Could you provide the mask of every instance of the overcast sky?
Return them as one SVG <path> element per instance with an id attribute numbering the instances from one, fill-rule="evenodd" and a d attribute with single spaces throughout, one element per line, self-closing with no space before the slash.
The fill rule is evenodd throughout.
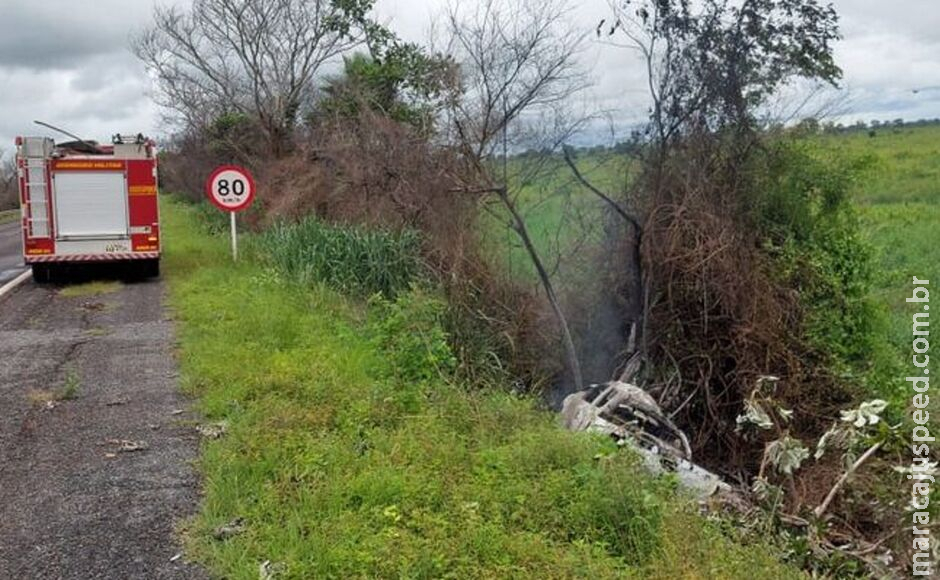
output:
<path id="1" fill-rule="evenodd" d="M 46 131 L 32 124 L 34 118 L 50 122 L 92 139 L 105 140 L 112 134 L 144 132 L 157 137 L 167 132 L 149 96 L 148 77 L 127 48 L 129 35 L 149 25 L 154 0 L 0 0 L 0 149 L 11 150 L 13 137 L 19 134 L 42 134 Z M 843 121 L 904 118 L 908 120 L 940 117 L 940 4 L 935 0 L 838 0 L 834 3 L 842 18 L 843 39 L 836 48 L 837 63 L 844 69 L 844 90 L 836 96 Z M 610 111 L 622 127 L 643 117 L 644 99 L 642 71 L 625 50 L 593 43 L 584 56 L 585 65 L 592 71 L 595 83 L 588 94 L 591 105 Z M 447 0 L 377 0 L 379 17 L 407 40 L 424 40 L 432 17 L 446 5 Z M 572 1 L 572 22 L 591 31 L 607 13 L 607 0 Z M 161 3 L 186 0 L 155 0 Z"/>

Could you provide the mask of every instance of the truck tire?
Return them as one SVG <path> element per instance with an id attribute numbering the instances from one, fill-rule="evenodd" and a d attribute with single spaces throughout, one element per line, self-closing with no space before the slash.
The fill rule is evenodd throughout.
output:
<path id="1" fill-rule="evenodd" d="M 36 283 L 44 284 L 52 282 L 52 270 L 50 264 L 34 264 L 31 266 L 33 278 Z"/>
<path id="2" fill-rule="evenodd" d="M 141 273 L 144 278 L 155 278 L 160 276 L 160 261 L 158 257 L 157 259 L 151 259 L 143 261 L 141 265 Z"/>

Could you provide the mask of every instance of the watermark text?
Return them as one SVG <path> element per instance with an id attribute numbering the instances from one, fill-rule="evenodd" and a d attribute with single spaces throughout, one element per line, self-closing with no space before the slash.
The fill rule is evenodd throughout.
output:
<path id="1" fill-rule="evenodd" d="M 912 318 L 912 344 L 914 373 L 906 378 L 912 390 L 912 417 L 914 424 L 912 442 L 912 462 L 908 479 L 912 481 L 911 496 L 913 547 L 912 571 L 915 576 L 933 576 L 933 563 L 931 545 L 930 518 L 928 510 L 931 485 L 936 483 L 931 462 L 931 446 L 935 439 L 928 426 L 929 414 L 927 410 L 929 402 L 929 330 L 930 326 L 929 281 L 920 279 L 914 276 L 912 296 L 906 301 L 918 307 Z"/>

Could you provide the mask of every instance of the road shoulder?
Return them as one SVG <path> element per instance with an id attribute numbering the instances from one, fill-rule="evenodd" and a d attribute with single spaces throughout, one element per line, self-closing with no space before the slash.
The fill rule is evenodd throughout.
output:
<path id="1" fill-rule="evenodd" d="M 175 556 L 181 552 L 176 526 L 196 510 L 198 499 L 198 479 L 192 465 L 199 448 L 194 418 L 186 409 L 190 403 L 178 392 L 172 323 L 163 307 L 163 286 L 159 281 L 115 286 L 113 293 L 65 296 L 55 287 L 41 287 L 29 282 L 0 301 L 0 534 L 0 578 L 200 578 L 201 571 Z"/>

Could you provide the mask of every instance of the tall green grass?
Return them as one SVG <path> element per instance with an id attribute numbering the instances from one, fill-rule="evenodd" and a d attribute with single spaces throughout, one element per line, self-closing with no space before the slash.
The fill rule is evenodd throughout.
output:
<path id="1" fill-rule="evenodd" d="M 533 400 L 498 390 L 470 390 L 446 380 L 447 348 L 439 327 L 439 305 L 433 297 L 409 294 L 373 306 L 346 299 L 322 285 L 307 287 L 283 280 L 249 255 L 236 264 L 227 257 L 225 237 L 210 237 L 198 225 L 194 209 L 172 202 L 165 204 L 166 276 L 178 329 L 183 382 L 207 420 L 228 422 L 226 436 L 205 442 L 199 466 L 204 479 L 204 497 L 199 515 L 186 527 L 187 552 L 220 578 L 255 580 L 261 563 L 269 560 L 280 578 L 796 578 L 798 574 L 777 564 L 764 548 L 736 546 L 686 507 L 686 500 L 672 491 L 671 481 L 650 479 L 631 454 L 603 438 L 566 432 Z M 215 539 L 213 529 L 241 517 L 246 531 L 223 540 Z"/>
<path id="2" fill-rule="evenodd" d="M 303 284 L 322 283 L 338 291 L 359 296 L 375 294 L 392 297 L 409 288 L 421 273 L 420 236 L 412 230 L 385 231 L 349 226 L 331 226 L 311 217 L 297 224 L 276 224 L 257 239 L 257 246 L 265 260 L 280 272 Z"/>

